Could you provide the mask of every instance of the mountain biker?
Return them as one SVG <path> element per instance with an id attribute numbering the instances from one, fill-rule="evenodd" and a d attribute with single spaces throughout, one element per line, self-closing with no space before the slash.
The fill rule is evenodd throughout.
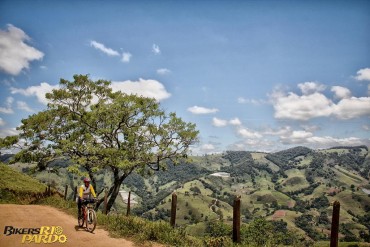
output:
<path id="1" fill-rule="evenodd" d="M 78 214 L 79 218 L 82 217 L 81 212 L 81 208 L 83 203 L 87 203 L 85 202 L 92 199 L 95 201 L 96 199 L 96 195 L 93 187 L 90 183 L 90 179 L 87 177 L 83 179 L 84 183 L 84 184 L 79 187 L 78 200 Z"/>

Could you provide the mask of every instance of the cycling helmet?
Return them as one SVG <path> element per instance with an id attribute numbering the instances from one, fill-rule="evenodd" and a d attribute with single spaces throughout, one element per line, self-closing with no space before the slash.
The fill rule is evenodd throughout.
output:
<path id="1" fill-rule="evenodd" d="M 85 179 L 84 177 L 84 181 L 83 179 L 84 183 L 88 182 L 89 184 L 90 180 L 87 176 Z"/>

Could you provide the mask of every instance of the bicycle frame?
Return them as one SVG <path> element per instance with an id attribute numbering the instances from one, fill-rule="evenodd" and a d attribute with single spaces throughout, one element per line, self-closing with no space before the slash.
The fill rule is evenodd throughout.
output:
<path id="1" fill-rule="evenodd" d="M 81 208 L 83 218 L 78 220 L 78 223 L 80 227 L 84 227 L 87 231 L 92 232 L 93 232 L 96 226 L 97 221 L 96 218 L 96 214 L 94 210 L 94 204 L 92 203 L 86 203 L 88 204 L 83 204 Z"/>

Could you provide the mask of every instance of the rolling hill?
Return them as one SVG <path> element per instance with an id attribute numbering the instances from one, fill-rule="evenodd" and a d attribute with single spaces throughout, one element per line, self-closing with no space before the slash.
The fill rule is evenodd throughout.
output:
<path id="1" fill-rule="evenodd" d="M 241 151 L 229 151 L 219 154 L 192 157 L 192 162 L 175 166 L 169 164 L 167 171 L 156 172 L 152 177 L 144 178 L 137 174 L 130 175 L 123 183 L 122 189 L 132 191 L 138 204 L 131 209 L 134 214 L 154 220 L 169 220 L 169 211 L 171 207 L 171 192 L 176 191 L 178 198 L 177 225 L 184 227 L 189 234 L 201 236 L 206 234 L 209 223 L 221 220 L 227 224 L 232 223 L 232 206 L 234 198 L 239 195 L 242 203 L 242 222 L 247 224 L 258 217 L 263 217 L 269 220 L 286 222 L 288 228 L 294 230 L 306 238 L 316 241 L 327 240 L 329 236 L 332 210 L 331 203 L 336 200 L 341 202 L 340 239 L 347 241 L 370 241 L 370 185 L 369 181 L 370 159 L 368 147 L 364 146 L 355 147 L 336 147 L 324 150 L 314 150 L 304 147 L 297 147 L 274 153 L 268 153 Z M 74 187 L 80 182 L 79 178 L 67 173 L 65 160 L 50 165 L 50 169 L 33 173 L 33 176 L 62 190 L 66 184 Z M 100 171 L 98 176 L 97 191 L 110 184 L 109 171 Z M 25 172 L 31 172 L 28 164 L 14 164 L 13 167 Z M 116 210 L 122 211 L 126 207 L 121 197 L 115 203 Z"/>

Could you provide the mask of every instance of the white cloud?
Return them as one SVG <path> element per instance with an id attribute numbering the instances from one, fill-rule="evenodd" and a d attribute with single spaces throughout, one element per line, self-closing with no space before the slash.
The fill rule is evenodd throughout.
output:
<path id="1" fill-rule="evenodd" d="M 240 126 L 242 124 L 240 120 L 237 118 L 233 118 L 235 119 L 231 119 L 229 122 L 230 124 L 236 126 Z"/>
<path id="2" fill-rule="evenodd" d="M 96 49 L 101 51 L 106 54 L 110 56 L 118 56 L 120 55 L 119 52 L 116 51 L 110 48 L 108 48 L 103 44 L 93 40 L 93 41 L 90 42 L 90 46 L 94 47 Z"/>
<path id="3" fill-rule="evenodd" d="M 338 86 L 333 86 L 331 89 L 332 92 L 334 92 L 336 98 L 342 99 L 349 98 L 351 97 L 351 93 L 350 90 L 344 87 Z"/>
<path id="4" fill-rule="evenodd" d="M 298 88 L 300 88 L 302 92 L 303 95 L 308 95 L 312 94 L 316 92 L 320 92 L 324 90 L 325 90 L 326 87 L 324 85 L 314 82 L 306 82 L 298 84 Z"/>
<path id="5" fill-rule="evenodd" d="M 276 94 L 272 96 L 273 106 L 275 110 L 275 117 L 279 119 L 308 120 L 312 118 L 330 116 L 332 113 L 332 101 L 328 99 L 322 94 L 317 92 L 309 95 L 298 96 L 292 92 L 285 96 L 281 96 L 280 93 Z M 276 95 L 280 95 L 277 98 Z"/>
<path id="6" fill-rule="evenodd" d="M 361 97 L 359 98 L 353 97 L 349 98 L 343 99 L 339 101 L 337 105 L 333 106 L 334 111 L 333 112 L 336 117 L 340 119 L 349 119 L 356 118 L 364 116 L 370 116 L 370 97 Z"/>
<path id="7" fill-rule="evenodd" d="M 4 71 L 4 72 L 15 76 L 19 74 L 24 68 L 29 69 L 29 63 L 34 60 L 39 60 L 43 58 L 44 54 L 40 51 L 25 43 L 31 39 L 22 30 L 14 26 L 9 24 L 7 31 L 0 30 L 0 70 Z"/>
<path id="8" fill-rule="evenodd" d="M 291 131 L 291 132 L 284 135 L 280 136 L 280 140 L 281 140 L 283 144 L 299 144 L 306 143 L 308 138 L 314 137 L 312 136 L 314 135 L 310 132 L 304 130 L 300 130 L 296 131 Z"/>
<path id="9" fill-rule="evenodd" d="M 336 138 L 328 136 L 321 137 L 315 136 L 314 136 L 307 139 L 307 144 L 312 147 L 317 148 L 324 148 L 336 146 L 349 146 L 364 145 L 368 145 L 370 144 L 370 140 L 368 139 L 363 139 L 355 137 L 341 138 Z"/>
<path id="10" fill-rule="evenodd" d="M 158 54 L 162 53 L 161 52 L 161 51 L 158 45 L 154 44 L 152 46 L 152 52 L 157 55 Z"/>
<path id="11" fill-rule="evenodd" d="M 196 106 L 192 106 L 194 107 L 189 107 L 187 110 L 192 113 L 195 114 L 207 114 L 214 113 L 218 112 L 218 109 L 214 108 L 208 108 Z"/>
<path id="12" fill-rule="evenodd" d="M 7 97 L 5 105 L 5 107 L 0 107 L 0 113 L 10 114 L 14 113 L 14 112 L 12 108 L 12 104 L 14 101 L 15 100 L 11 97 Z"/>
<path id="13" fill-rule="evenodd" d="M 351 97 L 351 93 L 349 89 L 339 86 L 333 86 L 330 90 L 334 92 L 334 97 L 339 98 L 339 102 L 335 103 L 322 93 L 313 91 L 318 90 L 322 90 L 322 86 L 314 85 L 310 83 L 300 84 L 303 94 L 301 96 L 291 92 L 287 94 L 281 91 L 275 91 L 270 95 L 270 99 L 275 111 L 274 117 L 280 119 L 289 119 L 306 121 L 313 118 L 322 117 L 328 117 L 333 116 L 339 119 L 348 119 L 366 116 L 370 116 L 370 97 Z"/>
<path id="14" fill-rule="evenodd" d="M 18 133 L 20 132 L 15 129 L 17 128 L 8 128 L 6 129 L 0 129 L 0 138 L 3 138 L 7 136 L 12 136 L 20 134 Z"/>
<path id="15" fill-rule="evenodd" d="M 212 144 L 203 144 L 200 149 L 204 152 L 210 152 L 215 150 L 215 146 Z"/>
<path id="16" fill-rule="evenodd" d="M 370 97 L 370 83 L 368 86 L 368 94 Z"/>
<path id="17" fill-rule="evenodd" d="M 1 117 L 0 120 L 0 126 L 4 126 L 6 123 Z"/>
<path id="18" fill-rule="evenodd" d="M 251 130 L 247 128 L 239 128 L 237 131 L 237 132 L 241 137 L 246 138 L 257 139 L 262 137 L 263 136 L 259 133 L 255 131 Z"/>
<path id="19" fill-rule="evenodd" d="M 171 71 L 169 69 L 165 68 L 159 68 L 161 69 L 157 69 L 157 74 L 164 75 L 171 73 Z"/>
<path id="20" fill-rule="evenodd" d="M 368 125 L 364 124 L 363 126 L 362 124 L 362 128 L 367 131 L 370 131 L 370 125 Z"/>
<path id="21" fill-rule="evenodd" d="M 358 71 L 357 72 L 357 76 L 354 78 L 361 81 L 370 81 L 370 68 L 365 68 L 363 69 L 362 69 Z"/>
<path id="22" fill-rule="evenodd" d="M 212 125 L 216 127 L 222 127 L 227 126 L 228 122 L 229 121 L 225 120 L 214 117 L 212 120 Z"/>
<path id="23" fill-rule="evenodd" d="M 126 63 L 130 62 L 132 55 L 132 54 L 128 52 L 124 52 L 123 54 L 122 52 L 122 56 L 121 61 Z"/>
<path id="24" fill-rule="evenodd" d="M 111 86 L 114 92 L 115 91 L 120 91 L 127 94 L 134 94 L 146 97 L 154 98 L 159 101 L 169 98 L 172 95 L 165 89 L 164 85 L 159 82 L 155 80 L 145 80 L 140 78 L 139 81 L 132 81 L 112 82 Z"/>
<path id="25" fill-rule="evenodd" d="M 246 104 L 261 105 L 267 103 L 263 100 L 249 99 L 242 98 L 244 97 L 239 97 L 237 100 L 238 103 L 242 104 Z"/>
<path id="26" fill-rule="evenodd" d="M 245 98 L 241 97 L 240 96 L 237 100 L 238 103 L 242 104 L 247 103 L 247 100 Z"/>
<path id="27" fill-rule="evenodd" d="M 43 82 L 38 86 L 32 86 L 25 89 L 14 88 L 10 88 L 12 94 L 20 94 L 26 96 L 36 96 L 39 102 L 43 104 L 47 105 L 48 101 L 45 96 L 46 93 L 48 93 L 52 92 L 53 89 L 58 89 L 59 87 L 59 85 L 51 85 L 45 82 Z"/>
<path id="28" fill-rule="evenodd" d="M 17 101 L 17 108 L 21 110 L 23 110 L 29 112 L 33 112 L 35 111 L 31 109 L 26 102 L 22 101 Z"/>

